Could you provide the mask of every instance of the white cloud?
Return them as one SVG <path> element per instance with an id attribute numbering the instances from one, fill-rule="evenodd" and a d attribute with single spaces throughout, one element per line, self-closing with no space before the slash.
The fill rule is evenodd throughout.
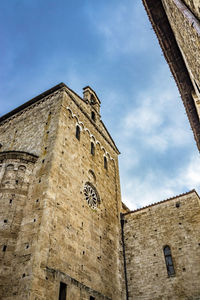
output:
<path id="1" fill-rule="evenodd" d="M 197 155 L 193 155 L 186 165 L 185 165 L 175 174 L 173 178 L 166 176 L 164 171 L 156 170 L 148 172 L 144 178 L 139 178 L 137 175 L 130 178 L 126 177 L 124 183 L 122 179 L 122 185 L 124 188 L 124 195 L 122 199 L 131 210 L 148 205 L 177 195 L 188 191 L 192 189 L 196 189 L 198 193 L 200 190 L 199 186 L 200 178 L 200 161 L 199 154 L 195 154 Z"/>
<path id="2" fill-rule="evenodd" d="M 151 87 L 131 97 L 136 99 L 128 112 L 121 119 L 119 127 L 118 137 L 120 148 L 122 155 L 120 159 L 120 163 L 122 194 L 122 200 L 132 209 L 140 207 L 166 199 L 188 191 L 194 188 L 198 189 L 200 180 L 200 159 L 197 154 L 191 146 L 194 145 L 193 136 L 182 104 L 175 86 L 168 78 L 169 74 L 166 66 L 159 68 L 155 74 Z M 175 158 L 174 150 L 179 154 L 183 163 L 179 164 L 179 157 Z M 162 166 L 159 163 L 158 157 L 163 161 Z M 184 155 L 188 158 L 184 160 Z M 157 83 L 159 77 L 159 85 Z M 177 162 L 177 166 L 173 165 Z"/>
<path id="3" fill-rule="evenodd" d="M 125 117 L 121 121 L 121 125 L 123 129 L 123 132 L 127 139 L 130 138 L 132 141 L 140 139 L 143 145 L 145 145 L 155 151 L 160 152 L 167 151 L 169 148 L 183 146 L 187 144 L 190 140 L 190 134 L 188 130 L 188 123 L 187 119 L 184 115 L 184 110 L 179 98 L 178 92 L 174 85 L 170 81 L 166 81 L 166 77 L 168 76 L 168 71 L 165 65 L 159 70 L 157 70 L 156 79 L 159 78 L 160 82 L 158 87 L 156 82 L 151 88 L 139 93 L 133 107 L 130 110 Z"/>

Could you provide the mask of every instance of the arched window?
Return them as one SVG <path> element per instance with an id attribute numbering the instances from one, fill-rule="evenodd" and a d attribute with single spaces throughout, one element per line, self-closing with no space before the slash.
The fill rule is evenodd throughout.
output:
<path id="1" fill-rule="evenodd" d="M 77 124 L 76 129 L 76 137 L 79 141 L 80 139 L 80 128 Z"/>
<path id="2" fill-rule="evenodd" d="M 93 142 L 91 142 L 91 154 L 94 155 L 95 155 L 95 147 Z"/>
<path id="3" fill-rule="evenodd" d="M 20 165 L 18 168 L 19 171 L 21 172 L 25 172 L 26 171 L 26 167 L 24 165 Z"/>
<path id="4" fill-rule="evenodd" d="M 88 173 L 90 174 L 88 174 L 90 178 L 90 181 L 94 183 L 96 183 L 96 178 L 95 173 L 91 170 L 90 169 Z"/>
<path id="5" fill-rule="evenodd" d="M 91 113 L 91 117 L 93 121 L 97 121 L 96 120 L 95 112 L 93 110 Z"/>
<path id="6" fill-rule="evenodd" d="M 93 94 L 91 94 L 91 96 L 90 100 L 92 105 L 96 104 L 95 103 L 95 98 Z"/>
<path id="7" fill-rule="evenodd" d="M 10 164 L 6 166 L 6 170 L 11 171 L 15 170 L 14 169 L 14 165 L 12 164 Z"/>
<path id="8" fill-rule="evenodd" d="M 176 274 L 175 273 L 173 262 L 172 259 L 171 250 L 169 246 L 167 244 L 163 249 L 164 254 L 165 258 L 166 265 L 168 274 L 168 276 L 172 276 Z"/>
<path id="9" fill-rule="evenodd" d="M 107 171 L 108 167 L 107 158 L 104 156 L 104 167 Z"/>

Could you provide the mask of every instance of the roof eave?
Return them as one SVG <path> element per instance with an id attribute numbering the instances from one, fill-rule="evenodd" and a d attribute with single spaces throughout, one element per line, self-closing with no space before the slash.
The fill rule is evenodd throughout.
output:
<path id="1" fill-rule="evenodd" d="M 46 91 L 35 97 L 18 107 L 6 114 L 1 117 L 0 118 L 0 123 L 12 116 L 23 110 L 47 96 L 66 86 L 64 83 L 61 83 L 57 85 Z"/>
<path id="2" fill-rule="evenodd" d="M 162 4 L 162 1 L 158 0 L 142 0 L 147 13 L 153 28 L 156 34 L 165 58 L 168 64 L 179 90 L 190 124 L 193 131 L 194 137 L 198 148 L 200 151 L 200 124 L 194 101 L 192 97 L 192 92 L 194 89 L 187 69 L 173 32 Z"/>

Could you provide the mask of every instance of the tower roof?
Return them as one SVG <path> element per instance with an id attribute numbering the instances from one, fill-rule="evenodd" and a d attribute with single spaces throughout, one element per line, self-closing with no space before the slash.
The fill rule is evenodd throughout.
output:
<path id="1" fill-rule="evenodd" d="M 98 97 L 96 93 L 90 86 L 87 86 L 83 88 L 83 91 L 89 90 L 90 92 L 90 93 L 94 94 L 95 97 L 98 101 L 100 105 L 101 103 L 101 102 Z"/>

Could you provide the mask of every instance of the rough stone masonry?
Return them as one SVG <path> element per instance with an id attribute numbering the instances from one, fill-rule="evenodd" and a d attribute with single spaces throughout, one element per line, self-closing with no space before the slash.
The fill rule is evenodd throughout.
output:
<path id="1" fill-rule="evenodd" d="M 168 300 L 200 300 L 200 202 L 198 194 L 193 190 L 184 194 L 132 212 L 121 202 L 118 163 L 119 150 L 102 122 L 100 114 L 100 100 L 94 91 L 88 86 L 83 89 L 83 97 L 79 96 L 65 85 L 61 83 L 0 118 L 0 299 L 13 300 L 103 300 Z M 143 0 L 146 9 L 162 49 L 179 89 L 194 135 L 198 147 L 200 150 L 200 75 L 200 45 L 199 0 Z"/>

